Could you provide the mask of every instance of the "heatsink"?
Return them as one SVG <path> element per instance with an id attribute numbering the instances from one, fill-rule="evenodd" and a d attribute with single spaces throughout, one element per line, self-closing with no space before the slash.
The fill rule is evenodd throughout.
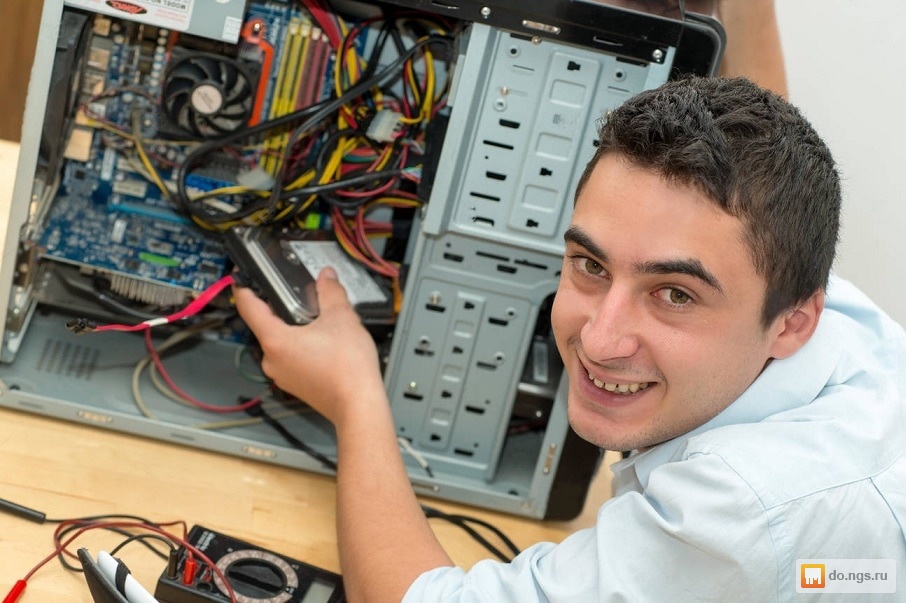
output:
<path id="1" fill-rule="evenodd" d="M 182 289 L 155 283 L 120 274 L 109 274 L 111 291 L 122 297 L 135 301 L 158 306 L 177 306 L 184 305 L 188 300 L 188 292 Z"/>

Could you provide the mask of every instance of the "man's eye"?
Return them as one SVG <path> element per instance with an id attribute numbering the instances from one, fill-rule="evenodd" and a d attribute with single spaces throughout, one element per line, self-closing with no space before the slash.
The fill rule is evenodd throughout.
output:
<path id="1" fill-rule="evenodd" d="M 592 275 L 597 275 L 603 273 L 603 266 L 594 260 L 589 258 L 585 258 L 582 263 L 584 271 Z"/>
<path id="2" fill-rule="evenodd" d="M 670 287 L 661 290 L 660 297 L 669 303 L 676 306 L 686 305 L 693 301 L 691 296 L 684 291 L 680 289 Z"/>

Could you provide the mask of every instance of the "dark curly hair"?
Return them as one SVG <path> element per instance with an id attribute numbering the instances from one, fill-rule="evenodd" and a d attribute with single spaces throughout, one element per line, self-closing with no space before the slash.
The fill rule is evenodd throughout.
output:
<path id="1" fill-rule="evenodd" d="M 634 96 L 604 117 L 599 133 L 599 145 L 578 183 L 577 196 L 600 158 L 614 153 L 645 169 L 653 170 L 669 180 L 697 187 L 725 211 L 742 221 L 755 270 L 768 282 L 761 321 L 766 327 L 775 317 L 827 286 L 839 233 L 841 198 L 840 177 L 829 149 L 799 110 L 781 97 L 743 78 L 717 78 L 689 77 L 670 82 Z"/>

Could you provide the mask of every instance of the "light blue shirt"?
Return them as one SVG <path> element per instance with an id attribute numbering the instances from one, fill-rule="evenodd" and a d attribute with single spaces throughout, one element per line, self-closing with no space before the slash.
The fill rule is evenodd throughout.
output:
<path id="1" fill-rule="evenodd" d="M 409 589 L 405 601 L 580 601 L 801 601 L 811 597 L 797 593 L 798 559 L 896 559 L 898 595 L 875 595 L 885 601 L 906 599 L 906 333 L 848 282 L 833 277 L 820 322 L 811 340 L 791 358 L 772 362 L 754 383 L 728 408 L 692 432 L 614 464 L 614 496 L 600 508 L 595 526 L 572 534 L 560 544 L 541 543 L 528 548 L 511 563 L 480 561 L 468 573 L 459 568 L 439 568 L 421 575 Z M 868 600 L 870 595 L 828 595 L 833 601 Z"/>

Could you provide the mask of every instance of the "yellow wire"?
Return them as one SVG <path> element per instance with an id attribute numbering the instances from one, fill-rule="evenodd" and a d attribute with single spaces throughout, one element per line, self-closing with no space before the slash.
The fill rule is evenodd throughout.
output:
<path id="1" fill-rule="evenodd" d="M 414 94 L 422 96 L 418 99 L 420 104 L 418 116 L 412 117 L 401 117 L 400 121 L 404 123 L 412 124 L 426 121 L 430 119 L 435 97 L 434 91 L 436 84 L 436 78 L 433 55 L 428 47 L 425 47 L 423 54 L 425 65 L 425 72 L 426 84 L 424 94 L 420 94 L 417 79 L 414 68 L 414 64 L 410 60 L 406 70 L 406 76 L 412 89 Z"/>
<path id="2" fill-rule="evenodd" d="M 161 178 L 156 168 L 150 160 L 145 151 L 140 134 L 140 117 L 138 113 L 133 114 L 133 136 L 131 137 L 137 151 L 140 159 L 153 183 L 157 186 L 164 195 L 166 199 L 171 200 L 173 195 Z"/>

